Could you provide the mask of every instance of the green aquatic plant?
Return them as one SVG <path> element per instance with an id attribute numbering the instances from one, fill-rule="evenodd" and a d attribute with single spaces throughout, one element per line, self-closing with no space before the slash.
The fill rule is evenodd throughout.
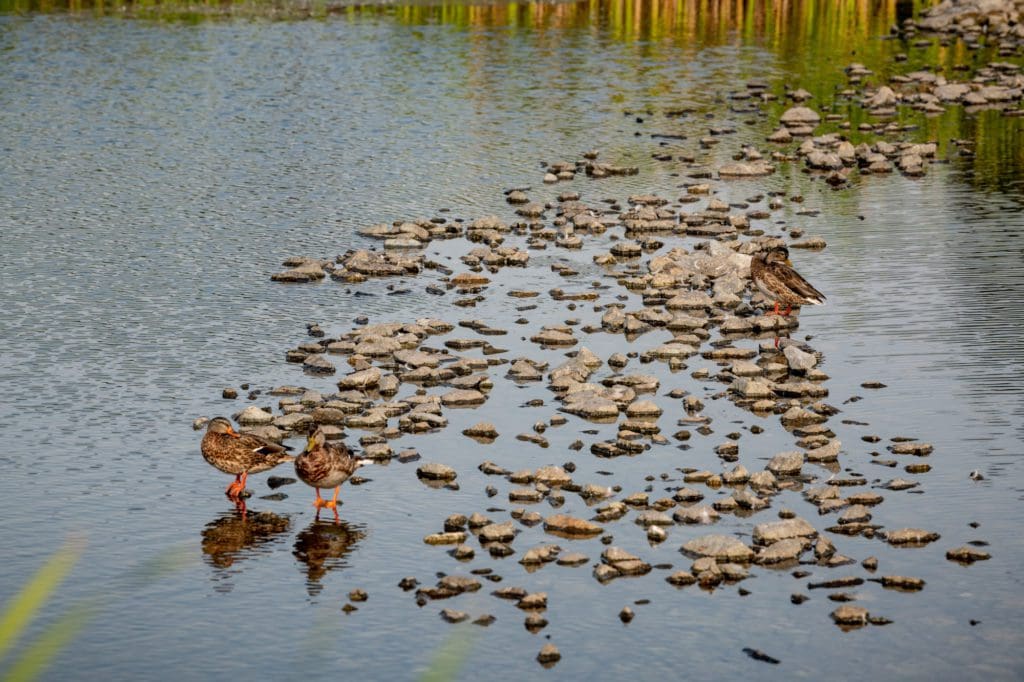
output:
<path id="1" fill-rule="evenodd" d="M 50 600 L 78 561 L 84 548 L 84 542 L 78 539 L 71 539 L 51 556 L 23 586 L 11 600 L 0 617 L 0 663 L 9 651 L 23 636 L 39 613 Z M 84 604 L 72 609 L 35 639 L 7 672 L 6 680 L 31 680 L 38 676 L 45 668 L 50 660 L 74 638 L 88 620 L 91 606 Z"/>
<path id="2" fill-rule="evenodd" d="M 0 664 L 4 663 L 8 653 L 24 636 L 41 611 L 52 601 L 59 588 L 78 562 L 85 547 L 84 539 L 72 538 L 48 559 L 11 599 L 0 617 Z M 73 604 L 41 633 L 27 644 L 3 675 L 5 682 L 28 682 L 38 678 L 112 598 L 108 594 L 94 594 Z M 142 588 L 194 561 L 184 548 L 171 548 L 131 567 L 111 584 L 116 586 L 117 595 L 122 595 L 133 589 Z"/>
<path id="3" fill-rule="evenodd" d="M 444 682 L 455 679 L 468 657 L 476 637 L 476 632 L 467 626 L 461 626 L 454 631 L 437 651 L 430 664 L 420 677 L 420 682 Z"/>

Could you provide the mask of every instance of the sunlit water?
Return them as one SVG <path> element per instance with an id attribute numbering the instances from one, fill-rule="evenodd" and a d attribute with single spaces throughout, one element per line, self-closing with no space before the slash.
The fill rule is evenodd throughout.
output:
<path id="1" fill-rule="evenodd" d="M 676 590 L 662 580 L 667 571 L 600 585 L 586 568 L 547 567 L 528 575 L 516 561 L 527 548 L 553 538 L 523 526 L 513 558 L 493 560 L 483 550 L 466 566 L 422 542 L 450 513 L 510 509 L 507 482 L 476 471 L 485 457 L 514 470 L 574 460 L 577 482 L 620 483 L 625 494 L 645 489 L 647 474 L 671 473 L 673 482 L 653 481 L 653 498 L 682 484 L 676 467 L 722 468 L 711 448 L 739 429 L 742 460 L 751 470 L 793 443 L 774 417 L 756 418 L 713 396 L 722 385 L 693 381 L 689 371 L 716 364 L 694 357 L 684 373 L 632 361 L 630 370 L 659 374 L 663 433 L 684 413 L 667 391 L 679 386 L 704 397 L 715 434 L 690 441 L 691 450 L 659 446 L 638 457 L 604 461 L 566 447 L 589 428 L 608 438 L 615 429 L 575 420 L 547 431 L 548 450 L 514 440 L 558 407 L 542 384 L 512 388 L 495 367 L 492 399 L 476 410 L 447 410 L 447 430 L 394 442 L 457 468 L 461 491 L 434 490 L 417 482 L 414 464 L 370 467 L 367 485 L 343 488 L 342 526 L 314 524 L 309 490 L 300 484 L 279 489 L 288 499 L 265 502 L 265 475 L 252 478 L 249 522 L 240 524 L 221 492 L 227 481 L 201 460 L 194 417 L 235 412 L 247 403 L 221 401 L 223 386 L 300 384 L 330 393 L 336 379 L 307 377 L 283 359 L 313 320 L 337 336 L 361 313 L 376 321 L 481 318 L 511 333 L 490 340 L 511 353 L 559 362 L 562 356 L 519 339 L 530 330 L 571 317 L 598 325 L 592 306 L 508 298 L 509 288 L 581 290 L 602 277 L 590 256 L 609 247 L 608 235 L 588 241 L 582 252 L 534 251 L 529 270 L 502 269 L 478 308 L 448 309 L 422 291 L 438 274 L 391 282 L 284 286 L 268 279 L 289 255 L 328 256 L 371 243 L 354 232 L 362 225 L 423 217 L 513 216 L 501 190 L 532 185 L 531 199 L 546 201 L 571 188 L 590 202 L 644 192 L 679 197 L 688 167 L 650 159 L 654 152 L 693 153 L 713 167 L 747 142 L 763 147 L 774 117 L 729 111 L 725 96 L 751 78 L 805 87 L 826 98 L 846 61 L 809 66 L 810 78 L 788 44 L 727 32 L 690 40 L 629 34 L 608 22 L 446 22 L 437 14 L 413 21 L 387 13 L 305 22 L 158 23 L 72 16 L 0 16 L 0 165 L 2 441 L 0 601 L 5 601 L 68 536 L 85 538 L 86 554 L 28 635 L 37 635 L 74 605 L 99 595 L 99 612 L 48 669 L 48 677 L 150 679 L 290 678 L 306 674 L 405 679 L 417 676 L 451 636 L 471 639 L 462 678 L 721 676 L 735 671 L 787 679 L 833 673 L 843 677 L 1021 676 L 1020 645 L 1024 412 L 1024 228 L 1019 119 L 955 111 L 920 122 L 919 136 L 966 135 L 978 124 L 1003 142 L 1004 155 L 940 163 L 923 178 L 865 177 L 838 193 L 787 165 L 769 179 L 712 183 L 731 202 L 774 189 L 803 196 L 819 217 L 798 216 L 792 203 L 771 218 L 828 240 L 826 251 L 793 253 L 799 269 L 829 296 L 828 306 L 803 311 L 800 329 L 824 355 L 831 403 L 845 410 L 829 422 L 845 445 L 842 465 L 875 481 L 908 474 L 869 463 L 893 435 L 913 436 L 936 444 L 918 494 L 887 492 L 874 520 L 888 527 L 923 527 L 943 534 L 927 548 L 896 550 L 875 539 L 835 537 L 840 551 L 859 560 L 878 555 L 881 575 L 918 575 L 929 583 L 921 594 L 897 593 L 870 582 L 856 589 L 860 605 L 895 622 L 844 634 L 827 617 L 837 605 L 786 572 L 759 568 L 738 588 Z M 491 566 L 505 579 L 476 593 L 420 607 L 396 583 Z M 595 147 L 607 162 L 639 164 L 638 176 L 542 186 L 540 161 L 573 160 Z M 654 549 L 629 516 L 608 527 L 617 544 L 651 562 L 690 566 L 677 547 L 708 529 L 678 526 Z M 487 594 L 505 584 L 549 592 L 548 627 L 535 636 L 522 627 L 522 611 Z M 592 334 L 584 343 L 601 356 L 654 347 L 669 335 L 654 331 L 630 345 L 619 335 Z M 993 559 L 966 568 L 944 560 L 945 550 L 984 539 Z M 444 606 L 498 617 L 488 629 L 448 626 L 437 615 Z M 758 522 L 788 506 L 820 528 L 832 524 L 794 493 L 783 493 Z M 487 419 L 503 434 L 493 446 L 471 448 L 461 429 Z M 558 666 L 545 674 L 532 658 L 549 637 L 563 652 Z M 471 247 L 461 240 L 431 245 L 428 254 L 454 262 Z M 709 153 L 697 148 L 710 125 L 738 128 Z M 831 570 L 809 566 L 810 580 L 867 573 L 857 565 Z M 749 532 L 751 522 L 726 515 L 712 532 Z M 582 273 L 567 281 L 546 267 L 564 257 Z M 370 594 L 353 615 L 340 611 L 354 587 Z M 864 47 L 879 59 L 909 46 L 875 41 Z M 773 667 L 743 656 L 744 646 L 763 650 L 783 662 Z M 555 540 L 598 559 L 600 542 Z M 517 305 L 534 302 L 530 326 L 516 326 Z M 651 133 L 682 133 L 690 138 L 661 147 Z M 562 512 L 590 515 L 571 493 Z M 627 627 L 615 615 L 627 604 L 638 612 Z M 414 293 L 387 297 L 386 285 L 402 283 Z M 810 593 L 809 603 L 791 605 L 792 592 Z M 546 400 L 542 408 L 518 408 L 532 397 Z M 860 388 L 866 380 L 884 381 L 883 391 Z M 663 112 L 693 108 L 681 121 Z"/>

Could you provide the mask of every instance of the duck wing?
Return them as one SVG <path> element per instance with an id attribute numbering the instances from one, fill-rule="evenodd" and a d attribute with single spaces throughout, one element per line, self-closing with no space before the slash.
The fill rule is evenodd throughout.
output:
<path id="1" fill-rule="evenodd" d="M 766 286 L 771 290 L 781 292 L 788 291 L 805 302 L 813 304 L 822 304 L 826 300 L 825 296 L 808 282 L 792 268 L 781 264 L 776 264 L 766 268 L 760 274 Z"/>
<path id="2" fill-rule="evenodd" d="M 359 465 L 357 460 L 352 454 L 349 448 L 343 444 L 329 444 L 328 449 L 331 456 L 332 466 L 339 471 L 345 471 L 350 475 L 354 473 Z"/>
<path id="3" fill-rule="evenodd" d="M 292 450 L 292 447 L 282 444 L 280 444 L 265 438 L 251 434 L 241 434 L 241 440 L 244 446 L 248 448 L 253 452 L 264 455 L 279 455 Z"/>
<path id="4" fill-rule="evenodd" d="M 314 485 L 318 482 L 327 478 L 331 472 L 331 463 L 330 459 L 322 449 L 317 451 L 304 453 L 297 457 L 294 463 L 296 471 L 300 478 L 309 484 Z"/>

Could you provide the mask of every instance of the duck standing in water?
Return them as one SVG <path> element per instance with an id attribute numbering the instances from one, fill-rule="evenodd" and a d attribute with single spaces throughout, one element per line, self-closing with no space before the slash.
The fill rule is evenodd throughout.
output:
<path id="1" fill-rule="evenodd" d="M 340 486 L 361 466 L 368 462 L 354 457 L 348 447 L 341 443 L 328 443 L 322 430 L 318 428 L 309 436 L 306 448 L 295 460 L 294 464 L 297 476 L 305 483 L 317 490 L 314 505 L 318 515 L 321 508 L 330 508 L 338 520 L 337 504 Z M 334 488 L 334 494 L 331 500 L 323 499 L 320 494 L 320 488 Z"/>
<path id="2" fill-rule="evenodd" d="M 792 268 L 787 247 L 772 247 L 766 252 L 757 254 L 751 261 L 751 278 L 760 291 L 771 300 L 775 300 L 774 309 L 770 314 L 788 316 L 794 306 L 809 305 L 822 305 L 826 300 L 825 296 L 810 284 Z M 783 302 L 787 306 L 785 312 L 780 313 L 779 307 Z"/>
<path id="3" fill-rule="evenodd" d="M 235 481 L 228 486 L 225 492 L 231 499 L 238 500 L 245 489 L 247 474 L 264 472 L 280 464 L 293 461 L 295 457 L 286 453 L 289 447 L 251 434 L 242 434 L 235 431 L 229 420 L 224 417 L 216 417 L 208 423 L 206 432 L 201 443 L 201 450 L 206 461 L 221 471 L 235 475 Z"/>

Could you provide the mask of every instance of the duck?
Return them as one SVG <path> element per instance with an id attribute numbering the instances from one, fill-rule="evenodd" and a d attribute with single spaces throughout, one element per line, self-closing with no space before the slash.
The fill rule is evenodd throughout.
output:
<path id="1" fill-rule="evenodd" d="M 329 508 L 338 520 L 337 503 L 341 485 L 352 476 L 355 471 L 370 461 L 356 458 L 348 447 L 342 443 L 328 443 L 324 431 L 319 427 L 309 435 L 305 450 L 295 458 L 294 465 L 297 476 L 305 483 L 316 490 L 314 505 L 318 515 L 321 508 Z M 333 497 L 328 500 L 321 497 L 320 489 L 334 487 Z"/>
<path id="2" fill-rule="evenodd" d="M 203 456 L 207 462 L 222 472 L 235 475 L 235 481 L 228 486 L 224 493 L 230 498 L 238 500 L 245 489 L 248 474 L 264 472 L 284 463 L 294 461 L 295 457 L 286 453 L 292 448 L 252 434 L 243 434 L 236 431 L 226 417 L 214 417 L 207 425 L 206 432 L 201 443 L 201 449 Z"/>
<path id="3" fill-rule="evenodd" d="M 826 297 L 809 283 L 792 267 L 788 250 L 785 246 L 777 246 L 754 256 L 751 261 L 751 278 L 759 290 L 767 297 L 775 302 L 772 314 L 777 315 L 788 316 L 794 306 L 825 304 Z M 787 306 L 785 312 L 780 312 L 780 306 L 783 302 Z"/>

